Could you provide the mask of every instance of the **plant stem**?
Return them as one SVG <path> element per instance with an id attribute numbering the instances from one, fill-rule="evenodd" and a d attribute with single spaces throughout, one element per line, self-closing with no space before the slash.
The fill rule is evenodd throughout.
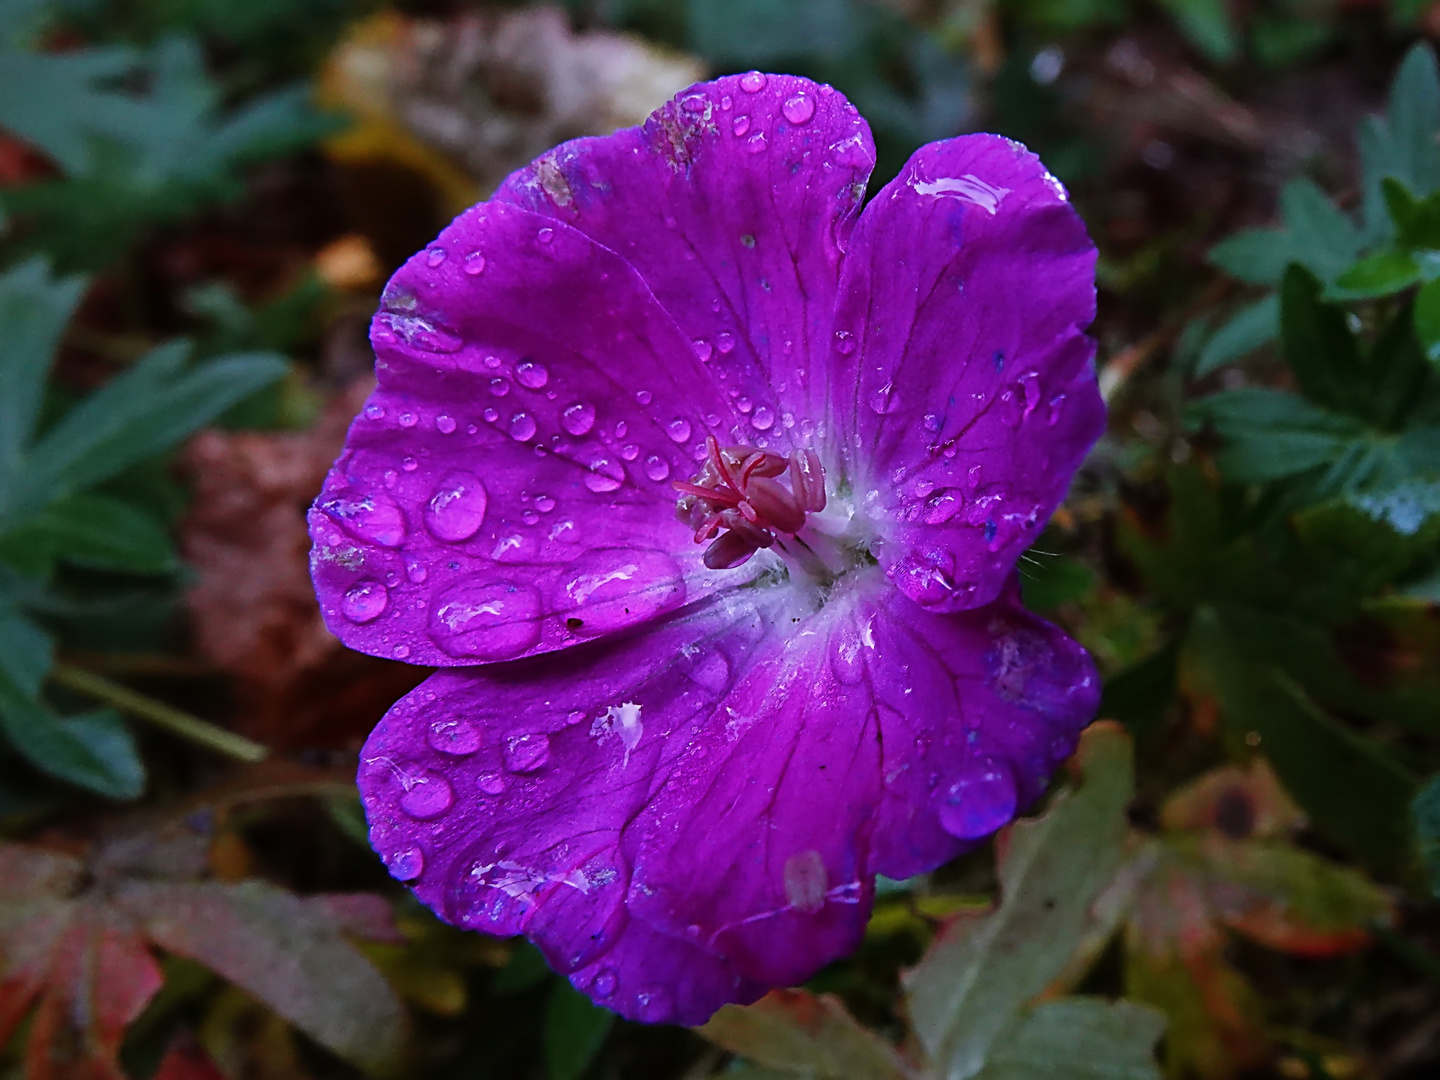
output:
<path id="1" fill-rule="evenodd" d="M 221 754 L 244 762 L 253 763 L 265 759 L 270 753 L 265 746 L 240 736 L 95 673 L 64 663 L 57 663 L 51 673 L 51 678 L 58 684 L 103 702 L 187 740 Z"/>

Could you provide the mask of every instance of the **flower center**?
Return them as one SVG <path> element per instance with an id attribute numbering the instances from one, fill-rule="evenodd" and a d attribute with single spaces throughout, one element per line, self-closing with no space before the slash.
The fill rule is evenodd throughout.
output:
<path id="1" fill-rule="evenodd" d="M 721 447 L 714 435 L 706 439 L 707 455 L 698 474 L 690 481 L 674 481 L 673 486 L 681 495 L 676 508 L 679 519 L 694 528 L 696 543 L 710 542 L 703 556 L 706 567 L 723 570 L 741 565 L 760 549 L 777 545 L 789 555 L 797 548 L 809 549 L 804 539 L 797 536 L 805 528 L 808 515 L 826 509 L 825 473 L 817 455 L 808 449 L 792 453 L 789 458 L 745 445 Z M 788 472 L 789 487 L 779 482 Z"/>

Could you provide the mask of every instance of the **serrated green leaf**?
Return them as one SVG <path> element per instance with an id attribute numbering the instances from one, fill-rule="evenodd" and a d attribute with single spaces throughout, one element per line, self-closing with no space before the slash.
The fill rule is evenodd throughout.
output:
<path id="1" fill-rule="evenodd" d="M 184 371 L 181 367 L 190 347 L 180 340 L 158 348 L 70 411 L 36 443 L 28 454 L 24 478 L 26 482 L 12 510 L 17 516 L 32 514 L 57 499 L 99 483 L 148 458 L 168 450 L 239 401 L 286 374 L 287 366 L 281 357 L 271 354 L 239 354 L 220 357 Z"/>
<path id="2" fill-rule="evenodd" d="M 1408 253 L 1398 250 L 1381 250 L 1358 260 L 1339 276 L 1326 295 L 1331 298 L 1348 300 L 1384 297 L 1404 290 L 1418 283 L 1421 278 L 1420 267 Z"/>
<path id="3" fill-rule="evenodd" d="M 33 436 L 43 397 L 45 381 L 61 336 L 87 284 L 80 278 L 52 278 L 44 261 L 36 258 L 0 274 L 0 505 L 4 502 L 6 490 L 13 484 L 24 448 Z"/>
<path id="4" fill-rule="evenodd" d="M 1364 215 L 1367 241 L 1378 242 L 1392 234 L 1393 228 L 1385 204 L 1382 181 L 1390 176 L 1422 198 L 1440 186 L 1440 150 L 1435 143 L 1435 132 L 1440 129 L 1440 86 L 1433 52 L 1423 41 L 1410 48 L 1391 85 L 1389 108 L 1385 117 L 1371 117 L 1360 127 L 1359 142 L 1363 180 Z"/>
<path id="5" fill-rule="evenodd" d="M 549 1080 L 576 1080 L 583 1075 L 603 1047 L 616 1018 L 614 1013 L 595 1005 L 562 978 L 554 982 L 547 1001 L 544 1020 L 543 1049 Z"/>
<path id="6" fill-rule="evenodd" d="M 1110 1002 L 1101 999 L 1075 996 L 1041 1003 L 1020 1020 L 1005 1038 L 1000 1039 L 977 1080 L 1126 1080 L 1161 1080 L 1155 1058 L 1155 1046 L 1166 1029 L 1166 1017 L 1159 1010 L 1127 1001 Z"/>
<path id="7" fill-rule="evenodd" d="M 1040 992 L 1068 961 L 1089 920 L 1091 904 L 1119 867 L 1126 828 L 1124 809 L 1134 790 L 1131 740 L 1115 725 L 1097 725 L 1085 732 L 1078 755 L 1083 777 L 1080 788 L 1056 800 L 1044 817 L 1019 821 L 1011 829 L 1007 851 L 999 870 L 1001 897 L 999 906 L 988 914 L 962 918 L 947 929 L 904 980 L 914 1032 L 946 1078 L 960 1080 L 976 1075 L 1025 1002 Z"/>
<path id="8" fill-rule="evenodd" d="M 0 557 L 13 562 L 22 557 L 32 560 L 31 567 L 47 572 L 57 560 L 94 568 L 151 574 L 171 572 L 178 566 L 167 528 L 154 517 L 116 498 L 83 492 L 50 504 L 18 528 L 0 533 Z"/>
<path id="9" fill-rule="evenodd" d="M 135 799 L 144 791 L 146 773 L 129 730 L 117 714 L 108 709 L 61 718 L 26 694 L 6 677 L 0 674 L 0 729 L 14 748 L 39 770 L 53 777 L 114 799 Z"/>
<path id="10" fill-rule="evenodd" d="M 1357 394 L 1369 383 L 1362 365 L 1357 341 L 1347 325 L 1344 310 L 1321 301 L 1321 282 L 1314 276 L 1297 265 L 1287 270 L 1280 287 L 1280 318 L 1282 346 L 1288 363 L 1305 395 L 1316 403 L 1338 412 L 1364 414 L 1363 399 L 1357 400 Z"/>
<path id="11" fill-rule="evenodd" d="M 861 1026 L 834 995 L 816 995 L 806 991 L 780 989 L 750 1006 L 724 1006 L 699 1032 L 712 1042 L 778 1074 L 820 1080 L 903 1080 L 908 1074 L 899 1055 L 881 1037 Z"/>
<path id="12" fill-rule="evenodd" d="M 1223 366 L 1241 358 L 1275 340 L 1280 333 L 1280 311 L 1278 298 L 1272 294 L 1242 308 L 1216 330 L 1207 340 L 1196 361 L 1193 374 L 1195 378 L 1203 378 Z"/>
<path id="13" fill-rule="evenodd" d="M 1339 461 L 1368 435 L 1367 427 L 1357 419 L 1325 410 L 1292 393 L 1256 388 L 1244 388 L 1216 393 L 1193 404 L 1187 414 L 1193 421 L 1211 423 L 1224 442 L 1219 458 L 1222 470 L 1228 478 L 1244 483 L 1276 480 Z"/>
<path id="14" fill-rule="evenodd" d="M 1421 857 L 1429 874 L 1432 892 L 1440 899 L 1440 775 L 1430 779 L 1415 798 L 1412 809 L 1413 819 Z"/>

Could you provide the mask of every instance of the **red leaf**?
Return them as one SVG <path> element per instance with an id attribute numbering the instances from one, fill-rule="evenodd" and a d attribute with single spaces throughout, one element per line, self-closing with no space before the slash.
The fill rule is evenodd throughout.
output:
<path id="1" fill-rule="evenodd" d="M 227 1080 L 224 1076 L 202 1049 L 186 1043 L 181 1043 L 172 1047 L 151 1080 Z"/>

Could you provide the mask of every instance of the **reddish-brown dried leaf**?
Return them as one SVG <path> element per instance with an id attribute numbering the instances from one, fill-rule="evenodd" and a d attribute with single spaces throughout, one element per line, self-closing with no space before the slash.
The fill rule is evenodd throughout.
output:
<path id="1" fill-rule="evenodd" d="M 227 1080 L 218 1068 L 203 1050 L 187 1043 L 181 1043 L 172 1047 L 162 1061 L 152 1080 Z"/>

